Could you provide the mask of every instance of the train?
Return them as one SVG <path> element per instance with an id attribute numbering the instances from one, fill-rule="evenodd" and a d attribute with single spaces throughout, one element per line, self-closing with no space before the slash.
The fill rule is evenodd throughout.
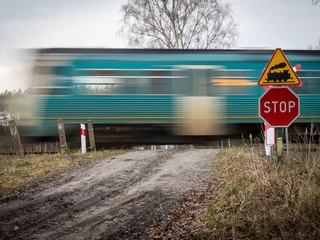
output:
<path id="1" fill-rule="evenodd" d="M 80 124 L 92 120 L 95 132 L 100 141 L 129 144 L 185 143 L 241 136 L 246 138 L 251 134 L 260 134 L 263 122 L 258 113 L 258 99 L 266 91 L 257 82 L 275 50 L 263 49 L 113 49 L 99 48 L 45 48 L 29 50 L 33 55 L 32 76 L 29 86 L 27 99 L 14 103 L 20 116 L 17 122 L 20 136 L 32 139 L 58 140 L 57 119 L 62 118 L 67 136 L 80 140 L 79 134 Z M 283 50 L 291 66 L 301 64 L 302 68 L 297 74 L 304 86 L 289 86 L 300 97 L 301 115 L 294 123 L 303 127 L 320 121 L 320 50 Z"/>
<path id="2" fill-rule="evenodd" d="M 269 83 L 270 82 L 285 82 L 283 83 L 288 82 L 286 81 L 293 78 L 290 75 L 289 70 L 284 70 L 281 72 L 269 72 L 267 73 L 267 77 L 266 81 Z"/>

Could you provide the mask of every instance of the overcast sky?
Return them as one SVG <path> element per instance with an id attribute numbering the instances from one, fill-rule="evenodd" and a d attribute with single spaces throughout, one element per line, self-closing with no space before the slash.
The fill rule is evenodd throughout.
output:
<path id="1" fill-rule="evenodd" d="M 113 47 L 117 48 L 128 47 L 127 42 L 115 34 L 120 28 L 119 22 L 121 18 L 120 7 L 127 0 L 0 0 L 0 91 L 25 88 L 27 80 L 25 58 L 12 49 L 23 48 L 60 47 Z M 306 49 L 310 44 L 314 44 L 320 36 L 320 6 L 313 6 L 310 0 L 224 0 L 231 3 L 234 18 L 237 23 L 240 34 L 236 48 L 252 47 L 261 48 Z"/>

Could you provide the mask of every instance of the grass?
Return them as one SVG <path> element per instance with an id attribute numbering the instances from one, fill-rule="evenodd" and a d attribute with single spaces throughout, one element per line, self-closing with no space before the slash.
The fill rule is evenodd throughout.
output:
<path id="1" fill-rule="evenodd" d="M 305 146 L 305 151 L 299 152 L 291 150 L 293 158 L 287 159 L 280 166 L 276 161 L 272 162 L 265 156 L 264 147 L 241 147 L 222 149 L 217 159 L 218 169 L 214 169 L 216 185 L 215 195 L 204 217 L 206 229 L 203 233 L 206 239 L 320 239 L 320 151 L 313 152 Z"/>
<path id="2" fill-rule="evenodd" d="M 290 150 L 290 158 L 284 160 L 283 164 L 278 164 L 276 160 L 272 162 L 265 155 L 263 146 L 234 147 L 222 149 L 215 161 L 214 176 L 214 194 L 210 196 L 210 204 L 202 218 L 206 228 L 199 235 L 203 239 L 320 239 L 320 143 L 316 151 L 311 151 L 310 141 L 306 139 L 305 143 L 299 146 L 299 148 Z M 101 151 L 90 153 L 84 155 L 79 152 L 74 152 L 63 156 L 59 154 L 43 155 L 27 155 L 22 159 L 15 156 L 0 156 L 0 191 L 15 189 L 22 187 L 31 182 L 49 177 L 87 164 L 91 164 L 101 159 L 124 153 L 124 149 L 115 151 Z"/>
<path id="3" fill-rule="evenodd" d="M 27 155 L 23 158 L 20 158 L 15 155 L 7 156 L 9 155 L 0 155 L 0 191 L 17 189 L 37 180 L 42 180 L 55 175 L 62 173 L 80 166 L 93 163 L 101 159 L 125 153 L 125 150 L 110 150 L 104 151 L 91 152 L 84 154 L 80 152 L 72 152 L 66 155 L 56 154 Z"/>

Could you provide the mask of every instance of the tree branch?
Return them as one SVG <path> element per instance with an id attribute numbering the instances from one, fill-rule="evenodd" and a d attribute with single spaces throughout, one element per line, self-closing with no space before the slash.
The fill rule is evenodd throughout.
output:
<path id="1" fill-rule="evenodd" d="M 221 3 L 220 0 L 128 0 L 128 3 L 123 5 L 121 9 L 124 15 L 121 22 L 122 26 L 119 31 L 122 37 L 128 39 L 130 45 L 142 47 L 151 46 L 161 48 L 229 48 L 234 44 L 238 35 L 237 26 L 232 17 L 232 13 L 229 5 Z"/>

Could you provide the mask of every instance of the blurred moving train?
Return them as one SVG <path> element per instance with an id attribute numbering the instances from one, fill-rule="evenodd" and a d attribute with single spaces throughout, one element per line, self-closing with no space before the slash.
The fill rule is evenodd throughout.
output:
<path id="1" fill-rule="evenodd" d="M 29 98 L 18 104 L 20 107 L 19 134 L 24 137 L 58 138 L 57 118 L 62 118 L 68 135 L 79 138 L 80 123 L 86 123 L 88 119 L 93 121 L 96 135 L 107 142 L 120 143 L 177 143 L 205 141 L 218 137 L 247 136 L 251 133 L 258 133 L 263 122 L 258 116 L 258 100 L 265 90 L 257 82 L 272 55 L 275 50 L 203 50 L 157 49 L 106 49 L 78 48 L 35 49 L 33 76 L 29 89 Z M 301 103 L 301 115 L 295 122 L 301 124 L 309 124 L 320 120 L 320 50 L 283 50 L 291 65 L 301 64 L 302 68 L 297 74 L 303 83 L 302 87 L 292 86 L 293 91 L 299 94 Z"/>

